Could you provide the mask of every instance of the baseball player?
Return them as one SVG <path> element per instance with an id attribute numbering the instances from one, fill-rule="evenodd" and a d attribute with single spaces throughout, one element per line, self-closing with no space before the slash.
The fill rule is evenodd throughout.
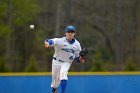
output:
<path id="1" fill-rule="evenodd" d="M 68 77 L 67 78 L 68 71 L 73 61 L 73 60 L 77 60 L 77 62 L 82 63 L 85 61 L 85 57 L 81 56 L 80 55 L 81 48 L 80 44 L 74 37 L 76 34 L 76 30 L 74 26 L 70 25 L 65 28 L 65 37 L 60 38 L 46 39 L 44 43 L 45 43 L 45 48 L 52 47 L 54 47 L 55 52 L 53 56 L 52 65 L 52 81 L 51 85 L 52 89 L 52 93 L 58 93 L 57 89 L 60 83 L 61 87 L 62 93 L 65 93 L 65 91 L 67 83 Z"/>

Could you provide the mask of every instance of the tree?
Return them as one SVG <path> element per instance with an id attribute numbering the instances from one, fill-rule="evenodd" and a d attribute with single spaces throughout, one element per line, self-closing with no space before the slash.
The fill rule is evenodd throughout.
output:
<path id="1" fill-rule="evenodd" d="M 5 59 L 2 57 L 0 57 L 0 72 L 9 72 L 9 69 L 7 68 Z"/>
<path id="2" fill-rule="evenodd" d="M 32 56 L 29 61 L 29 63 L 25 69 L 25 72 L 37 72 L 38 70 L 38 69 L 35 58 Z"/>
<path id="3" fill-rule="evenodd" d="M 137 71 L 138 70 L 136 65 L 132 59 L 133 58 L 129 57 L 126 64 L 124 68 L 124 71 Z"/>
<path id="4" fill-rule="evenodd" d="M 102 59 L 102 55 L 100 51 L 98 51 L 95 56 L 93 60 L 93 68 L 92 66 L 91 71 L 105 71 L 103 67 L 103 63 L 104 63 Z"/>
<path id="5" fill-rule="evenodd" d="M 25 31 L 28 29 L 24 27 L 28 24 L 29 26 L 29 22 L 35 18 L 35 16 L 38 12 L 39 8 L 35 1 L 31 0 L 2 0 L 1 5 L 2 3 L 2 7 L 0 9 L 1 10 L 0 17 L 1 21 L 0 22 L 0 28 L 1 32 L 0 33 L 3 37 L 5 41 L 3 44 L 5 46 L 3 50 L 5 49 L 5 53 L 3 54 L 5 57 L 8 64 L 12 63 L 13 64 L 17 64 L 21 62 L 21 61 L 25 61 L 29 59 L 26 56 L 26 54 L 28 52 L 24 52 L 27 50 L 28 50 L 27 46 L 28 46 L 26 42 L 30 43 L 29 40 L 29 38 L 27 41 L 25 40 L 23 39 L 28 38 L 27 35 L 25 34 L 29 33 Z M 12 70 L 14 71 L 19 70 L 17 71 L 22 71 L 18 69 L 13 67 Z M 25 47 L 26 49 L 25 48 L 23 52 L 21 48 Z M 3 34 L 3 33 L 5 34 L 7 35 L 4 35 Z M 18 67 L 20 66 L 15 66 Z"/>

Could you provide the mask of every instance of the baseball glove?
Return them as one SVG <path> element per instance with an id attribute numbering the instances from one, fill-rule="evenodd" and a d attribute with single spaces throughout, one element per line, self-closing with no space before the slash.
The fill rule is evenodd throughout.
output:
<path id="1" fill-rule="evenodd" d="M 79 55 L 81 59 L 82 60 L 86 60 L 88 52 L 88 50 L 84 48 L 83 47 L 82 51 L 80 51 Z"/>

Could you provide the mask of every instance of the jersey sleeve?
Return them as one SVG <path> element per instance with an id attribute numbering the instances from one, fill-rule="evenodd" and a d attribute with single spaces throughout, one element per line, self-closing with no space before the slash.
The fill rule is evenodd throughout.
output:
<path id="1" fill-rule="evenodd" d="M 77 49 L 75 53 L 75 58 L 80 56 L 79 55 L 79 54 L 81 50 L 81 47 L 79 43 L 77 46 Z"/>
<path id="2" fill-rule="evenodd" d="M 54 46 L 59 44 L 59 39 L 57 38 L 53 38 L 55 39 L 46 39 L 45 42 L 48 42 L 50 47 Z"/>
<path id="3" fill-rule="evenodd" d="M 76 52 L 75 55 L 75 59 L 74 60 L 79 63 L 80 63 L 79 54 L 81 50 L 81 48 L 80 44 L 76 47 L 78 47 Z"/>

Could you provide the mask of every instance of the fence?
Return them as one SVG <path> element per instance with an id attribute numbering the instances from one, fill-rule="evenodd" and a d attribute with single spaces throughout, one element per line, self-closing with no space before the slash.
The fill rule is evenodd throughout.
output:
<path id="1" fill-rule="evenodd" d="M 74 73 L 70 73 L 68 81 L 68 85 L 66 91 L 66 93 L 140 93 L 140 88 L 139 90 L 140 84 L 140 72 L 76 72 Z M 51 93 L 51 86 L 50 88 L 51 81 L 51 77 L 50 73 L 0 73 L 0 93 Z M 60 92 L 60 87 L 59 90 Z"/>

